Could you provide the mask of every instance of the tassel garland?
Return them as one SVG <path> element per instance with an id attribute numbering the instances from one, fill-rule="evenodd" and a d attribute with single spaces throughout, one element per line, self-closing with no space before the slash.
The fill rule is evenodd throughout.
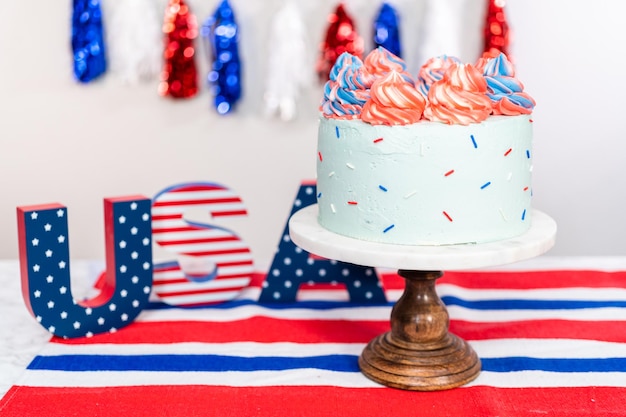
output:
<path id="1" fill-rule="evenodd" d="M 106 72 L 107 65 L 103 32 L 102 14 L 99 0 L 74 0 L 73 3 L 71 47 L 72 46 L 74 69 L 74 76 L 79 82 L 86 83 L 90 82 L 99 77 Z"/>
<path id="2" fill-rule="evenodd" d="M 509 29 L 504 10 L 505 4 L 505 0 L 489 0 L 488 5 L 485 25 L 484 30 L 484 38 L 483 53 L 487 53 L 494 57 L 498 51 L 503 53 L 508 56 L 509 54 L 509 46 L 510 38 Z"/>
<path id="3" fill-rule="evenodd" d="M 121 79 L 124 83 L 135 84 L 141 81 L 149 81 L 154 79 L 159 73 L 162 63 L 163 35 L 161 28 L 161 23 L 153 0 L 118 0 L 115 9 L 111 11 L 111 15 L 107 39 L 111 72 Z"/>
<path id="4" fill-rule="evenodd" d="M 309 59 L 308 61 L 306 30 L 301 14 L 295 2 L 291 0 L 282 7 L 273 19 L 269 41 L 268 72 L 264 97 L 266 115 L 278 115 L 283 120 L 288 121 L 293 119 L 297 112 L 296 103 L 302 89 L 308 87 L 312 80 Z"/>
<path id="5" fill-rule="evenodd" d="M 227 0 L 223 0 L 212 15 L 207 19 L 202 27 L 202 34 L 211 63 L 211 69 L 208 75 L 207 80 L 213 94 L 215 108 L 218 113 L 223 115 L 232 111 L 241 96 L 241 66 L 238 49 L 239 29 L 235 19 L 234 11 Z"/>
<path id="6" fill-rule="evenodd" d="M 170 96 L 174 98 L 187 98 L 195 96 L 198 91 L 197 72 L 195 61 L 195 51 L 193 41 L 197 36 L 197 21 L 184 0 L 170 0 L 166 9 L 163 30 L 165 34 L 165 49 L 164 54 L 165 62 L 158 91 L 161 96 Z"/>
<path id="7" fill-rule="evenodd" d="M 399 23 L 398 15 L 393 6 L 385 2 L 381 7 L 377 16 L 374 22 L 374 43 L 376 47 L 382 47 L 398 57 L 402 57 L 401 47 L 400 42 Z"/>
<path id="8" fill-rule="evenodd" d="M 320 56 L 316 68 L 320 81 L 324 83 L 328 80 L 330 71 L 336 60 L 342 53 L 347 52 L 363 60 L 364 46 L 364 42 L 362 37 L 357 33 L 355 25 L 352 18 L 346 11 L 342 3 L 337 6 L 335 11 L 328 16 L 329 25 L 327 29 L 325 38 L 320 47 Z"/>

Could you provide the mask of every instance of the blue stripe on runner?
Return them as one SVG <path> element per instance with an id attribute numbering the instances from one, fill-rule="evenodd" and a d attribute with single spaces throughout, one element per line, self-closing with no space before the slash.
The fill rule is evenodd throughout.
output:
<path id="1" fill-rule="evenodd" d="M 353 355 L 330 355 L 307 357 L 246 357 L 215 355 L 176 355 L 159 354 L 155 355 L 77 355 L 37 356 L 27 368 L 33 370 L 53 370 L 73 372 L 88 371 L 136 371 L 209 372 L 239 371 L 243 372 L 258 371 L 278 371 L 308 368 L 330 370 L 340 372 L 359 372 L 358 357 Z"/>
<path id="2" fill-rule="evenodd" d="M 568 372 L 623 372 L 626 368 L 626 358 L 587 358 L 583 359 L 579 358 L 542 358 L 516 357 L 507 357 L 505 358 L 481 358 L 482 367 L 483 371 L 502 372 L 529 371 Z"/>
<path id="3" fill-rule="evenodd" d="M 626 308 L 626 300 L 541 300 L 531 299 L 527 300 L 519 299 L 467 300 L 452 296 L 441 296 L 442 301 L 448 306 L 454 305 L 477 310 L 526 310 L 530 309 L 539 310 L 569 310 L 591 308 L 605 308 L 609 307 Z M 322 310 L 329 310 L 342 308 L 376 307 L 385 306 L 392 307 L 394 302 L 378 303 L 357 303 L 346 301 L 298 301 L 294 303 L 262 303 L 252 300 L 235 300 L 208 306 L 198 306 L 184 307 L 188 309 L 202 309 L 225 310 L 248 306 L 255 306 L 263 309 L 276 310 L 299 309 Z M 172 306 L 159 302 L 150 302 L 146 309 L 157 310 L 176 309 L 181 307 Z"/>
<path id="4" fill-rule="evenodd" d="M 489 300 L 480 300 L 470 301 L 451 296 L 444 296 L 440 298 L 448 306 L 455 305 L 477 310 L 567 310 L 593 308 L 604 308 L 611 307 L 626 308 L 626 301 L 618 300 L 595 301 L 585 300 L 519 300 L 511 299 Z"/>
<path id="5" fill-rule="evenodd" d="M 265 309 L 275 310 L 298 309 L 325 310 L 330 310 L 340 308 L 376 307 L 385 306 L 392 307 L 394 302 L 374 303 L 358 303 L 347 301 L 300 301 L 289 303 L 261 303 L 254 300 L 234 300 L 208 306 L 195 306 L 185 307 L 185 309 L 204 309 L 225 310 L 247 306 L 254 306 Z M 160 302 L 150 302 L 145 309 L 154 310 L 180 309 L 180 307 L 170 305 Z"/>
<path id="6" fill-rule="evenodd" d="M 41 356 L 36 357 L 27 368 L 31 370 L 54 370 L 70 372 L 97 371 L 140 371 L 157 372 L 161 371 L 180 372 L 219 372 L 236 371 L 241 372 L 264 371 L 281 371 L 303 369 L 320 369 L 341 372 L 359 372 L 358 357 L 354 355 L 329 355 L 306 357 L 244 357 L 217 355 L 176 355 L 158 354 L 156 355 L 75 355 Z M 482 370 L 496 372 L 535 371 L 560 372 L 623 372 L 626 367 L 626 358 L 549 358 L 506 357 L 502 358 L 481 358 Z"/>

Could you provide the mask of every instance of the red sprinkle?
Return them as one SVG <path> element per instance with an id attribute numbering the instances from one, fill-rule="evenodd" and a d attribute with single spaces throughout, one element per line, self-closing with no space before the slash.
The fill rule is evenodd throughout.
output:
<path id="1" fill-rule="evenodd" d="M 443 211 L 443 213 L 447 219 L 451 222 L 454 220 L 450 217 L 450 215 L 445 211 Z"/>
<path id="2" fill-rule="evenodd" d="M 504 156 L 508 156 L 512 151 L 512 148 L 509 148 L 504 154 Z"/>
<path id="3" fill-rule="evenodd" d="M 444 174 L 445 177 L 446 175 L 446 177 L 452 174 L 453 172 L 454 174 L 454 170 L 453 169 Z"/>
<path id="4" fill-rule="evenodd" d="M 359 204 L 355 201 L 348 201 L 348 204 L 351 205 L 356 205 Z"/>
<path id="5" fill-rule="evenodd" d="M 533 123 L 533 119 L 529 119 L 529 122 Z"/>
<path id="6" fill-rule="evenodd" d="M 523 191 L 527 191 L 529 189 L 528 185 L 527 187 L 524 187 Z"/>
<path id="7" fill-rule="evenodd" d="M 320 161 L 324 161 L 323 160 L 321 152 L 318 152 L 318 156 Z"/>
<path id="8" fill-rule="evenodd" d="M 383 140 L 382 136 L 381 138 L 378 138 L 373 141 L 373 143 L 377 143 L 383 141 Z"/>

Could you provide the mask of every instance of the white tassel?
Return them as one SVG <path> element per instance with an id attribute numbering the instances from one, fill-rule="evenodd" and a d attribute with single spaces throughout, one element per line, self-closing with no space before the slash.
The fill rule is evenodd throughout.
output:
<path id="1" fill-rule="evenodd" d="M 264 97 L 266 116 L 278 115 L 281 119 L 286 121 L 293 120 L 297 113 L 297 102 L 302 90 L 311 85 L 313 77 L 312 62 L 308 53 L 311 49 L 307 44 L 306 29 L 298 8 L 293 1 L 288 0 L 275 16 L 272 22 L 269 40 L 269 50 L 266 86 Z"/>
<path id="2" fill-rule="evenodd" d="M 463 58 L 464 54 L 463 47 L 464 26 L 467 10 L 467 0 L 427 0 L 426 5 L 421 38 L 418 61 L 420 66 L 426 62 L 430 58 L 442 55 L 453 56 L 459 58 Z"/>
<path id="3" fill-rule="evenodd" d="M 154 0 L 117 0 L 114 7 L 109 0 L 108 8 L 110 16 L 107 26 L 107 37 L 108 49 L 107 54 L 109 59 L 111 72 L 125 83 L 134 84 L 144 81 L 153 81 L 162 68 L 163 60 L 164 36 L 162 29 L 162 17 L 158 13 Z"/>

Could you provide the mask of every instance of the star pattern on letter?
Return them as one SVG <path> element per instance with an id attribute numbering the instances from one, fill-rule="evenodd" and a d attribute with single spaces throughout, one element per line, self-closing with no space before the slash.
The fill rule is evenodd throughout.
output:
<path id="1" fill-rule="evenodd" d="M 28 273 L 28 285 L 26 289 L 32 313 L 43 328 L 62 338 L 83 337 L 87 335 L 118 330 L 133 320 L 148 300 L 144 288 L 151 289 L 152 276 L 144 265 L 151 267 L 152 254 L 150 234 L 151 230 L 150 199 L 115 201 L 107 200 L 105 206 L 107 239 L 115 239 L 115 268 L 106 272 L 115 274 L 115 287 L 109 288 L 111 283 L 107 281 L 99 296 L 113 292 L 109 300 L 89 308 L 90 301 L 72 297 L 70 281 L 70 260 L 67 209 L 57 204 L 42 209 L 38 206 L 36 211 L 18 206 L 18 213 L 22 216 L 20 224 L 20 249 L 25 251 L 25 256 L 21 256 Z"/>

